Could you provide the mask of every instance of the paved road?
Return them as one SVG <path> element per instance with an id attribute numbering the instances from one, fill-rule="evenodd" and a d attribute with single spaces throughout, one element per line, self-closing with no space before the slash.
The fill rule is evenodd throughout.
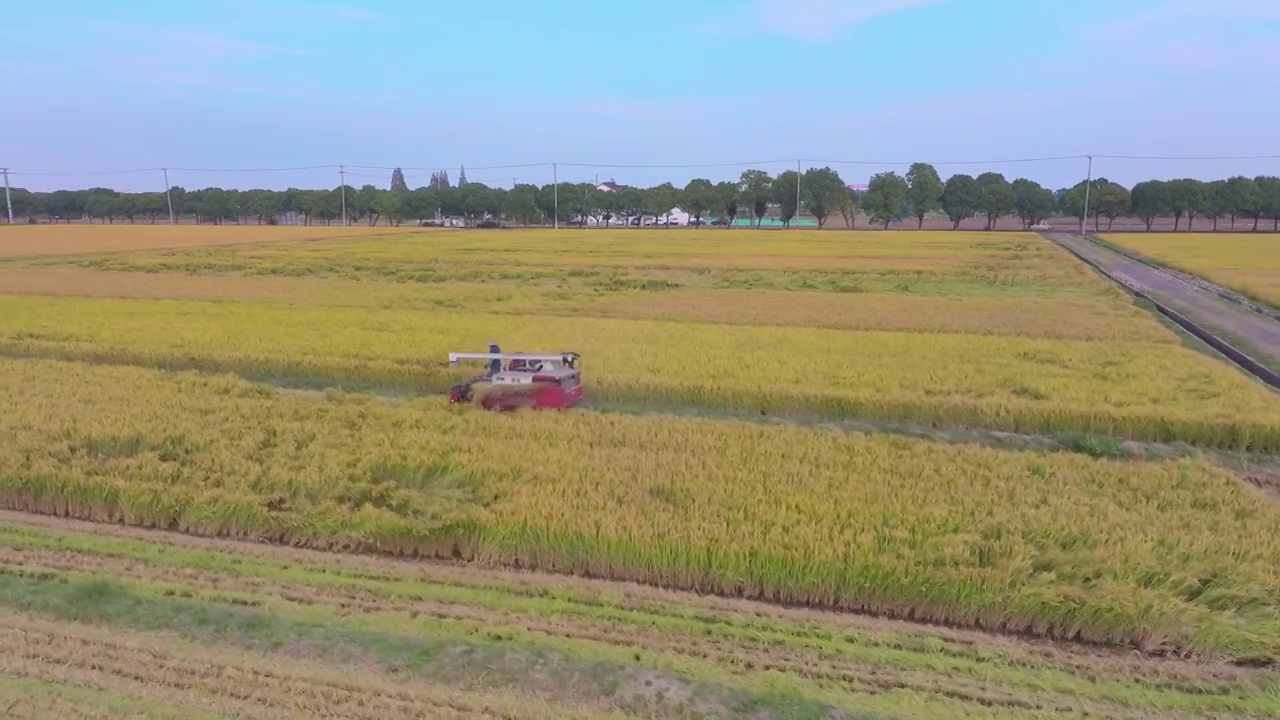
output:
<path id="1" fill-rule="evenodd" d="M 1077 234 L 1051 233 L 1049 237 L 1095 263 L 1127 285 L 1159 301 L 1230 344 L 1273 371 L 1280 372 L 1280 321 L 1254 312 L 1219 296 L 1207 282 L 1184 280 L 1177 275 L 1134 260 Z"/>

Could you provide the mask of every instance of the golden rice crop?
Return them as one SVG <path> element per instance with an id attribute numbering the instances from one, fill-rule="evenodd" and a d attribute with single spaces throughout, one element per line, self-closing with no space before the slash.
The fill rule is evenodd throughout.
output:
<path id="1" fill-rule="evenodd" d="M 1280 508 L 1250 486 L 1199 459 L 1120 463 L 1064 454 L 1049 455 L 736 422 L 582 413 L 503 414 L 449 410 L 437 398 L 393 402 L 370 397 L 281 393 L 237 379 L 45 361 L 0 361 L 0 502 L 8 508 L 322 547 L 447 556 L 699 590 L 1063 637 L 1274 657 L 1280 649 Z"/>
<path id="2" fill-rule="evenodd" d="M 483 350 L 487 339 L 496 338 L 504 350 L 527 352 L 581 351 L 587 395 L 596 402 L 684 405 L 786 413 L 792 411 L 930 425 L 979 427 L 1024 432 L 1094 432 L 1142 440 L 1181 441 L 1212 446 L 1280 450 L 1280 399 L 1223 364 L 1177 345 L 1065 341 L 959 335 L 876 332 L 855 333 L 807 328 L 714 325 L 605 319 L 434 313 L 364 308 L 0 296 L 0 353 L 202 369 L 300 381 L 343 382 L 441 393 L 461 376 L 445 366 L 450 351 Z"/>
<path id="3" fill-rule="evenodd" d="M 1177 337 L 1157 323 L 1146 312 L 1122 298 L 1108 296 L 1072 298 L 1007 297 L 929 297 L 895 293 L 847 294 L 733 290 L 693 290 L 635 294 L 614 299 L 603 298 L 583 310 L 600 316 L 684 322 L 718 323 L 861 330 L 903 331 L 1155 343 L 1177 343 Z"/>
<path id="4" fill-rule="evenodd" d="M 256 302 L 304 305 L 372 307 L 497 313 L 629 318 L 671 321 L 828 328 L 832 329 L 962 333 L 1069 339 L 1173 343 L 1178 340 L 1118 290 L 1076 297 L 922 296 L 900 293 L 841 293 L 690 289 L 657 291 L 603 291 L 565 290 L 536 285 L 475 283 L 421 284 L 311 277 L 275 277 L 103 271 L 71 267 L 0 267 L 0 294 Z"/>
<path id="5" fill-rule="evenodd" d="M 0 248 L 0 257 L 34 256 L 148 250 L 159 248 L 178 248 L 211 245 L 234 245 L 295 240 L 315 240 L 379 234 L 387 229 L 334 226 L 247 226 L 111 224 L 107 225 L 24 225 L 6 229 Z"/>
<path id="6" fill-rule="evenodd" d="M 1103 235 L 1107 241 L 1132 250 L 1179 270 L 1199 276 L 1275 307 L 1280 307 L 1280 236 L 1272 234 L 1232 233 L 1126 233 Z"/>
<path id="7" fill-rule="evenodd" d="M 628 277 L 637 274 L 660 288 L 667 273 L 688 284 L 700 278 L 745 284 L 755 275 L 776 277 L 787 273 L 799 275 L 796 283 L 814 283 L 841 277 L 893 277 L 900 283 L 960 280 L 992 286 L 1028 286 L 1038 288 L 1104 287 L 1103 282 L 1056 247 L 1033 234 L 924 232 L 908 233 L 805 231 L 702 230 L 483 231 L 428 234 L 425 230 L 383 231 L 374 236 L 227 247 L 205 247 L 108 256 L 43 259 L 44 263 L 75 264 L 114 270 L 128 270 L 376 277 L 424 281 L 572 281 L 576 275 L 592 272 Z"/>

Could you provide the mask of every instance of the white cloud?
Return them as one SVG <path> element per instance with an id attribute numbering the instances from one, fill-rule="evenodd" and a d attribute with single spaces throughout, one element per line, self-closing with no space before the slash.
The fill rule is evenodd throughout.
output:
<path id="1" fill-rule="evenodd" d="M 1090 62 L 1107 77 L 1132 76 L 1124 82 L 1150 82 L 1158 78 L 1189 79 L 1193 77 L 1220 76 L 1218 85 L 1248 78 L 1271 82 L 1276 79 L 1273 68 L 1280 64 L 1280 44 L 1273 39 L 1280 28 L 1280 0 L 1168 0 L 1160 6 L 1138 14 L 1114 20 L 1089 28 L 1084 37 Z"/>
<path id="2" fill-rule="evenodd" d="M 1205 27 L 1220 27 L 1270 21 L 1280 21 L 1280 0 L 1169 0 L 1163 4 L 1138 14 L 1104 23 L 1091 28 L 1088 34 L 1089 39 L 1101 42 L 1119 41 L 1166 31 L 1185 30 L 1199 30 Z"/>
<path id="3" fill-rule="evenodd" d="M 87 24 L 104 48 L 114 47 L 135 52 L 162 52 L 170 50 L 181 53 L 186 57 L 209 63 L 232 59 L 266 55 L 294 55 L 309 54 L 304 50 L 277 45 L 243 40 L 226 35 L 152 26 L 94 21 Z"/>
<path id="4" fill-rule="evenodd" d="M 62 40 L 64 44 L 56 54 L 59 70 L 75 69 L 79 73 L 96 75 L 110 82 L 122 82 L 174 95 L 181 95 L 187 90 L 205 90 L 278 96 L 309 96 L 323 94 L 316 79 L 285 84 L 266 81 L 236 64 L 264 58 L 311 55 L 309 50 L 241 39 L 230 35 L 159 26 L 95 21 L 79 22 Z"/>
<path id="5" fill-rule="evenodd" d="M 878 17 L 937 4 L 946 0 L 754 0 L 744 14 L 720 17 L 694 30 L 719 34 L 756 33 L 776 33 L 810 41 L 824 41 L 833 39 L 848 28 Z"/>

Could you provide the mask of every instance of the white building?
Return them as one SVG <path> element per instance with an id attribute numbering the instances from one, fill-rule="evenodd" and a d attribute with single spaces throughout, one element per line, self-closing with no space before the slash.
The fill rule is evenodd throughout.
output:
<path id="1" fill-rule="evenodd" d="M 667 214 L 660 216 L 647 215 L 640 217 L 638 223 L 635 218 L 625 218 L 615 217 L 609 221 L 609 225 L 627 226 L 627 224 L 649 226 L 667 223 L 674 225 L 688 225 L 692 218 L 689 213 L 678 207 L 673 207 Z M 611 179 L 596 186 L 597 190 L 603 192 L 615 192 L 629 188 L 629 186 L 618 184 L 615 180 Z M 585 224 L 590 227 L 604 226 L 605 222 L 589 216 Z"/>

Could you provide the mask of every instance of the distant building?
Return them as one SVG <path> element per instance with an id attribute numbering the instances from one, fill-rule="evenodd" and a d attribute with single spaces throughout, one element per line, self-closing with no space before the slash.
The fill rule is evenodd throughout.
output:
<path id="1" fill-rule="evenodd" d="M 607 181 L 596 186 L 596 189 L 603 192 L 616 192 L 628 188 L 629 186 L 617 184 L 613 179 Z"/>

